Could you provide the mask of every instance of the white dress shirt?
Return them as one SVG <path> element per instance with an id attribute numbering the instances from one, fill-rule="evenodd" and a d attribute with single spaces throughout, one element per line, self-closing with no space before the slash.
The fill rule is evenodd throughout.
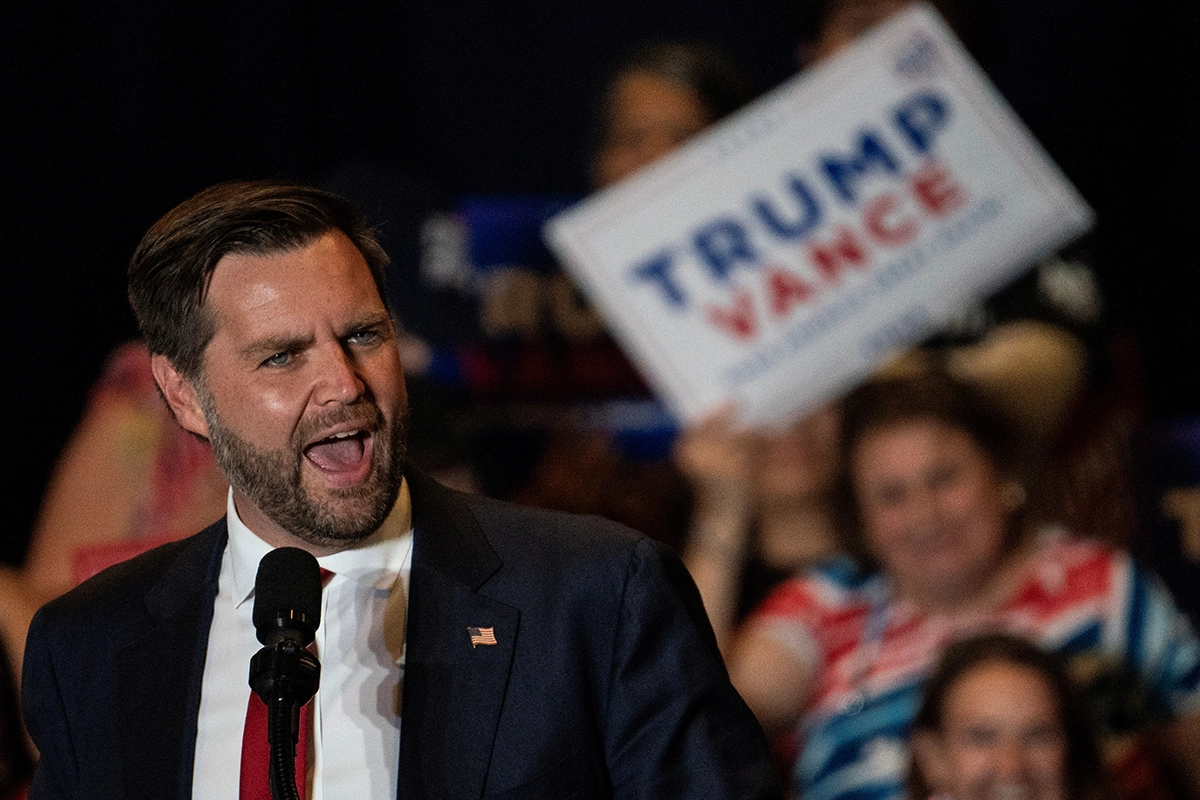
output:
<path id="1" fill-rule="evenodd" d="M 308 799 L 313 800 L 394 800 L 397 786 L 400 732 L 399 700 L 403 677 L 404 635 L 412 543 L 411 510 L 408 488 L 404 481 L 396 505 L 379 529 L 356 547 L 317 559 L 321 567 L 334 573 L 323 590 L 321 616 L 314 647 L 322 666 L 319 691 L 313 701 Z M 194 763 L 193 797 L 199 800 L 238 800 L 242 738 L 249 695 L 248 675 L 250 658 L 260 649 L 252 619 L 255 579 L 259 560 L 272 548 L 246 527 L 237 514 L 231 491 L 227 504 L 228 544 L 223 555 L 203 677 Z"/>

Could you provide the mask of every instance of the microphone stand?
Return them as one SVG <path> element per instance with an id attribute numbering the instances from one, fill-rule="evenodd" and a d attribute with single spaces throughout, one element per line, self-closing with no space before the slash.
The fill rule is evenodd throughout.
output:
<path id="1" fill-rule="evenodd" d="M 319 685 L 320 665 L 315 655 L 299 642 L 299 636 L 289 636 L 287 630 L 281 641 L 263 648 L 252 658 L 250 665 L 250 685 L 267 706 L 267 722 L 269 753 L 269 787 L 273 800 L 301 800 L 296 783 L 295 765 L 296 747 L 299 737 L 299 722 L 300 708 L 312 698 Z"/>
<path id="2" fill-rule="evenodd" d="M 265 646 L 250 660 L 249 684 L 266 706 L 268 742 L 268 782 L 272 800 L 299 800 L 295 771 L 296 745 L 299 738 L 300 708 L 312 698 L 319 685 L 320 665 L 315 655 L 307 649 L 319 625 L 322 587 L 319 564 L 311 554 L 299 548 L 281 547 L 270 551 L 261 559 L 256 577 L 253 619 L 259 641 Z"/>

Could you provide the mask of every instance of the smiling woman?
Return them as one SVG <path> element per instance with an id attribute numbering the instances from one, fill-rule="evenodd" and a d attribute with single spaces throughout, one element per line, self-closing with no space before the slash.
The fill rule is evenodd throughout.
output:
<path id="1" fill-rule="evenodd" d="M 780 746 L 796 754 L 789 782 L 798 796 L 890 798 L 902 793 L 908 761 L 907 741 L 925 680 L 947 642 L 982 631 L 1017 631 L 1050 649 L 1112 667 L 1134 677 L 1140 696 L 1177 719 L 1163 729 L 1181 767 L 1194 770 L 1200 757 L 1200 642 L 1157 581 L 1139 569 L 1127 554 L 1066 535 L 1060 528 L 1034 526 L 1024 517 L 1025 494 L 1008 453 L 1009 438 L 971 391 L 945 376 L 930 374 L 874 381 L 853 392 L 843 404 L 842 490 L 848 553 L 782 585 L 755 613 L 729 655 L 735 685 Z"/>
<path id="2" fill-rule="evenodd" d="M 883 572 L 893 577 L 895 593 L 923 607 L 953 612 L 986 598 L 993 572 L 1020 557 L 1015 551 L 1022 538 L 1020 513 L 1025 494 L 1005 445 L 1005 432 L 985 413 L 983 403 L 965 387 L 931 376 L 926 380 L 869 385 L 850 398 L 843 449 L 849 468 L 842 477 L 842 503 L 851 523 L 846 530 L 861 531 L 863 540 L 847 543 L 850 551 L 878 562 Z"/>
<path id="3" fill-rule="evenodd" d="M 914 727 L 914 759 L 909 779 L 909 797 L 920 800 L 934 794 L 947 800 L 1100 800 L 1114 796 L 1104 779 L 1095 730 L 1059 659 L 1023 638 L 994 634 L 965 639 L 949 646 L 930 679 Z"/>

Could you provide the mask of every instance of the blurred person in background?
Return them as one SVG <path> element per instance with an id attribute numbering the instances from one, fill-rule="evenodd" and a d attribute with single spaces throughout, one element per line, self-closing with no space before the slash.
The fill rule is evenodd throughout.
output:
<path id="1" fill-rule="evenodd" d="M 694 42 L 663 41 L 643 45 L 622 58 L 612 70 L 601 91 L 595 127 L 591 172 L 594 188 L 606 188 L 673 151 L 690 138 L 741 107 L 753 97 L 749 81 L 735 62 L 722 51 L 710 45 Z"/>
<path id="2" fill-rule="evenodd" d="M 9 666 L 10 661 L 4 647 L 0 644 L 0 800 L 24 800 L 33 770 L 34 762 L 20 718 L 17 699 L 17 685 Z"/>
<path id="3" fill-rule="evenodd" d="M 675 449 L 675 461 L 692 486 L 695 504 L 682 549 L 723 647 L 747 612 L 781 579 L 836 552 L 835 521 L 829 492 L 836 469 L 837 410 L 829 406 L 781 431 L 743 431 L 729 409 L 683 431 Z M 1057 435 L 1068 412 L 1078 404 L 1088 376 L 1088 357 L 1081 332 L 1099 314 L 1096 293 L 1078 280 L 1079 264 L 1060 259 L 1045 264 L 985 307 L 967 310 L 945 332 L 905 361 L 905 369 L 945 368 L 976 386 L 1011 423 L 1026 450 L 1044 450 Z M 671 60 L 680 54 L 670 48 L 636 53 L 616 71 L 603 96 L 605 113 L 593 173 L 599 186 L 625 176 L 675 148 L 715 116 L 697 101 L 705 88 L 721 85 L 715 78 L 700 80 Z M 836 53 L 866 30 L 909 4 L 900 0 L 832 0 L 814 5 L 815 34 L 806 51 L 806 61 Z M 953 2 L 936 5 L 965 39 L 972 39 L 966 15 Z M 710 88 L 706 96 L 723 96 Z"/>
<path id="4" fill-rule="evenodd" d="M 875 380 L 854 391 L 843 403 L 840 482 L 847 555 L 783 583 L 749 619 L 727 657 L 734 682 L 789 761 L 790 787 L 797 796 L 887 798 L 901 794 L 908 762 L 907 741 L 923 684 L 941 649 L 953 639 L 984 630 L 1014 630 L 1070 657 L 1087 657 L 1137 680 L 1129 688 L 1166 715 L 1160 726 L 1162 749 L 1194 789 L 1200 789 L 1200 642 L 1159 582 L 1136 566 L 1128 554 L 1027 519 L 1027 494 L 1011 452 L 1013 439 L 974 392 L 948 376 L 931 374 Z"/>
<path id="5" fill-rule="evenodd" d="M 429 348 L 430 358 L 409 360 L 430 381 L 463 391 L 472 407 L 456 421 L 466 430 L 475 485 L 482 494 L 531 506 L 598 515 L 619 521 L 677 547 L 687 521 L 688 487 L 669 458 L 673 422 L 651 401 L 648 387 L 568 276 L 556 265 L 537 234 L 544 219 L 563 205 L 547 198 L 517 196 L 466 200 L 446 227 L 448 260 L 477 270 L 478 329 L 462 340 Z M 729 57 L 713 46 L 692 42 L 658 41 L 635 48 L 607 70 L 595 94 L 588 135 L 581 144 L 590 188 L 601 189 L 635 172 L 751 99 L 749 82 Z"/>
<path id="6" fill-rule="evenodd" d="M 836 466 L 837 411 L 830 406 L 781 430 L 745 430 L 737 425 L 733 409 L 726 409 L 684 431 L 675 447 L 675 462 L 692 487 L 693 507 L 683 551 L 722 647 L 739 621 L 774 585 L 792 572 L 829 554 L 835 548 L 828 496 Z M 686 141 L 750 100 L 749 84 L 735 64 L 718 51 L 706 45 L 665 42 L 638 48 L 617 65 L 602 92 L 592 175 L 597 188 L 609 186 L 675 150 Z"/>
<path id="7" fill-rule="evenodd" d="M 218 519 L 224 512 L 228 484 L 216 465 L 208 445 L 179 428 L 159 393 L 150 370 L 150 355 L 144 343 L 133 340 L 115 349 L 91 392 L 82 417 L 59 458 L 43 499 L 23 568 L 0 571 L 1 624 L 15 674 L 19 675 L 26 631 L 35 609 L 106 567 L 158 545 L 179 538 Z"/>
<path id="8" fill-rule="evenodd" d="M 749 79 L 725 52 L 707 43 L 679 41 L 655 41 L 639 46 L 618 60 L 608 73 L 598 93 L 589 152 L 589 175 L 594 189 L 604 189 L 646 167 L 749 101 L 753 96 Z M 577 425 L 567 420 L 550 429 L 527 482 L 512 497 L 525 504 L 576 512 L 596 513 L 622 522 L 678 547 L 686 518 L 686 484 L 669 462 L 626 458 L 606 432 Z M 558 271 L 551 279 L 556 294 L 573 296 L 577 325 L 587 318 L 586 329 L 600 332 L 607 344 L 606 356 L 634 372 L 623 352 L 603 333 L 603 322 L 579 295 L 566 275 Z M 710 593 L 702 582 L 701 589 L 707 604 Z"/>
<path id="9" fill-rule="evenodd" d="M 737 625 L 783 580 L 831 555 L 837 549 L 836 520 L 832 496 L 837 471 L 840 409 L 832 404 L 778 431 L 748 430 L 737 427 L 730 409 L 683 432 L 675 447 L 675 460 L 692 485 L 694 502 L 688 534 L 683 550 L 685 562 L 697 582 L 722 649 L 726 650 Z"/>
<path id="10" fill-rule="evenodd" d="M 1113 800 L 1115 796 L 1101 759 L 1095 728 L 1088 712 L 1070 680 L 1060 659 L 1025 639 L 1005 634 L 986 634 L 952 643 L 946 650 L 927 682 L 921 706 L 915 717 L 912 745 L 913 755 L 908 781 L 909 796 L 915 800 L 934 797 L 950 800 L 998 800 L 1002 798 L 1029 800 Z"/>
<path id="11" fill-rule="evenodd" d="M 1085 534 L 1119 545 L 1127 543 L 1136 526 L 1131 471 L 1131 444 L 1139 423 L 1138 372 L 1126 345 L 1112 338 L 1104 316 L 1105 306 L 1092 265 L 1092 256 L 1086 239 L 1042 260 L 992 296 L 960 311 L 943 329 L 892 367 L 902 370 L 942 369 L 973 385 L 1006 421 L 1021 450 L 1052 465 L 1046 479 L 1054 483 L 1048 512 Z M 801 5 L 797 61 L 802 68 L 839 52 L 865 33 L 911 5 L 914 0 L 819 0 Z M 986 7 L 968 0 L 935 0 L 931 3 L 971 53 L 986 48 Z"/>
<path id="12" fill-rule="evenodd" d="M 798 64 L 803 69 L 818 60 L 835 54 L 853 43 L 860 36 L 898 12 L 910 7 L 916 0 L 807 0 L 798 4 L 798 43 L 795 56 Z M 964 3 L 957 0 L 931 0 L 931 4 L 970 49 L 975 45 L 979 31 L 979 6 L 968 1 Z"/>

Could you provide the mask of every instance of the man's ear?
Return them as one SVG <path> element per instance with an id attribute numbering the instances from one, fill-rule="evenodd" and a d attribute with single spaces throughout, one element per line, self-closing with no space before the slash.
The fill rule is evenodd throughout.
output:
<path id="1" fill-rule="evenodd" d="M 912 734 L 911 745 L 913 760 L 929 789 L 936 793 L 942 793 L 952 789 L 952 780 L 951 769 L 941 736 L 932 731 L 918 729 Z"/>
<path id="2" fill-rule="evenodd" d="M 177 372 L 166 357 L 160 354 L 151 354 L 151 368 L 155 379 L 175 418 L 184 429 L 207 439 L 209 435 L 206 419 L 196 390 L 192 383 Z"/>

